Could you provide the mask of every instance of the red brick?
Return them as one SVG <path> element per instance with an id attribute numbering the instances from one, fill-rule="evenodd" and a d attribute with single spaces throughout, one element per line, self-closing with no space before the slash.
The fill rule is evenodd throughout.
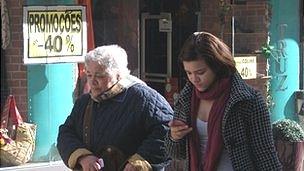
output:
<path id="1" fill-rule="evenodd" d="M 19 95 L 17 96 L 22 95 L 26 95 L 27 89 L 26 88 L 22 88 L 18 87 L 20 88 L 12 88 L 12 94 L 15 95 Z"/>
<path id="2" fill-rule="evenodd" d="M 8 3 L 8 4 L 11 8 L 22 7 L 23 3 L 24 0 L 10 0 L 6 2 Z"/>
<path id="3" fill-rule="evenodd" d="M 16 40 L 23 41 L 23 35 L 21 34 L 13 34 L 15 35 L 11 37 L 12 42 L 13 41 Z"/>
<path id="4" fill-rule="evenodd" d="M 16 63 L 20 64 L 24 61 L 23 60 L 22 56 L 13 56 L 11 55 L 10 59 L 10 63 Z"/>
<path id="5" fill-rule="evenodd" d="M 19 16 L 20 19 L 20 15 L 22 20 L 23 15 L 23 9 L 21 8 L 16 8 L 18 9 L 14 8 L 15 9 L 11 10 L 10 11 L 11 16 Z"/>
<path id="6" fill-rule="evenodd" d="M 20 95 L 19 98 L 22 102 L 23 101 L 24 104 L 27 104 L 27 96 L 23 95 Z"/>
<path id="7" fill-rule="evenodd" d="M 11 26 L 12 25 L 22 25 L 22 16 L 12 16 L 10 19 Z"/>
<path id="8" fill-rule="evenodd" d="M 8 80 L 8 86 L 11 87 L 19 87 L 20 85 L 20 81 L 18 80 Z"/>
<path id="9" fill-rule="evenodd" d="M 22 64 L 18 67 L 20 67 L 19 70 L 22 71 L 27 71 L 27 66 L 23 64 Z"/>
<path id="10" fill-rule="evenodd" d="M 19 71 L 19 64 L 7 64 L 6 68 L 7 66 L 7 70 L 8 72 L 11 71 Z"/>
<path id="11" fill-rule="evenodd" d="M 14 48 L 19 48 L 23 47 L 23 41 L 19 40 L 14 40 L 12 41 L 11 42 L 11 46 L 16 47 Z"/>
<path id="12" fill-rule="evenodd" d="M 18 32 L 18 33 L 22 31 L 22 27 L 11 27 L 11 32 L 13 33 Z M 20 24 L 20 26 L 21 26 L 21 25 Z"/>
<path id="13" fill-rule="evenodd" d="M 17 72 L 14 72 L 12 76 L 13 76 L 14 79 L 26 79 L 27 77 L 27 76 L 26 72 L 19 71 L 15 71 Z"/>
<path id="14" fill-rule="evenodd" d="M 11 78 L 12 80 L 12 73 L 11 72 L 7 72 L 6 77 L 7 75 L 7 77 L 8 82 Z"/>
<path id="15" fill-rule="evenodd" d="M 10 55 L 21 55 L 20 50 L 16 49 L 13 49 L 9 47 L 5 52 L 6 56 L 7 60 L 8 59 Z"/>
<path id="16" fill-rule="evenodd" d="M 23 87 L 27 87 L 27 80 L 20 80 L 20 86 Z"/>
<path id="17" fill-rule="evenodd" d="M 27 107 L 27 103 L 26 103 L 23 101 L 25 96 L 19 96 L 19 100 L 18 103 L 19 101 L 18 106 L 20 108 L 26 108 Z"/>

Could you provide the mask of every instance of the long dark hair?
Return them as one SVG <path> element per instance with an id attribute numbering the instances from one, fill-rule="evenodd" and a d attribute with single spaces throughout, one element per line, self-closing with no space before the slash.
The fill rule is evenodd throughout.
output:
<path id="1" fill-rule="evenodd" d="M 215 36 L 210 33 L 206 32 L 196 32 L 191 34 L 185 42 L 179 55 L 180 62 L 187 61 L 187 62 L 196 60 L 203 59 L 210 68 L 216 75 L 219 78 L 227 77 L 233 74 L 236 70 L 234 61 L 229 47 L 221 40 Z"/>

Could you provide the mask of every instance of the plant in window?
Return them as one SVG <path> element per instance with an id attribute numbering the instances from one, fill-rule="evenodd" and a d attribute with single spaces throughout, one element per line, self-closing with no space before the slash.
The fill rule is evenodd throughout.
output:
<path id="1" fill-rule="evenodd" d="M 226 22 L 226 16 L 229 12 L 231 9 L 232 8 L 230 4 L 229 4 L 224 0 L 219 0 L 219 14 L 217 15 L 219 15 L 221 30 L 221 34 L 220 32 L 221 39 L 223 39 L 223 35 Z"/>
<path id="2" fill-rule="evenodd" d="M 274 49 L 274 46 L 270 46 L 268 43 L 264 43 L 261 48 L 262 53 L 265 58 L 268 59 L 271 57 L 273 49 Z"/>
<path id="3" fill-rule="evenodd" d="M 267 75 L 267 80 L 265 84 L 266 90 L 266 102 L 269 109 L 273 109 L 271 108 L 275 105 L 274 103 L 272 95 L 271 97 L 270 89 L 271 83 L 270 85 L 271 76 L 269 76 L 269 60 L 272 55 L 272 51 L 274 50 L 274 47 L 269 45 L 268 41 L 267 43 L 264 43 L 261 47 L 261 51 L 260 51 L 262 55 L 262 56 L 266 58 L 266 68 L 265 68 Z"/>

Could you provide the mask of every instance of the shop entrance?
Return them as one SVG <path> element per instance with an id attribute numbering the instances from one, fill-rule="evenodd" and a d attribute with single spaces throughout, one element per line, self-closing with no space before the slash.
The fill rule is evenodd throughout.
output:
<path id="1" fill-rule="evenodd" d="M 188 11 L 182 15 L 180 11 L 183 7 L 182 5 L 176 7 L 169 12 L 159 12 L 155 13 L 143 12 L 141 13 L 140 36 L 140 53 L 139 57 L 140 65 L 140 78 L 146 82 L 150 86 L 155 89 L 164 96 L 170 104 L 173 104 L 177 97 L 181 87 L 182 87 L 186 80 L 185 75 L 178 61 L 178 55 L 183 43 L 189 35 L 198 30 L 198 24 L 200 20 L 199 13 L 194 11 Z"/>
<path id="2" fill-rule="evenodd" d="M 165 92 L 165 85 L 166 81 L 172 77 L 172 44 L 171 46 L 172 38 L 172 22 L 170 13 L 162 13 L 154 15 L 147 13 L 141 13 L 141 49 L 140 62 L 141 70 L 140 75 L 141 79 L 145 81 L 149 85 L 154 88 L 162 94 L 166 93 Z"/>

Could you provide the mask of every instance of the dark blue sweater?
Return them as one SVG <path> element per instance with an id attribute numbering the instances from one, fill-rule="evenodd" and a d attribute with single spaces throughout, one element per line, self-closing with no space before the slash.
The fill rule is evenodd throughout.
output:
<path id="1" fill-rule="evenodd" d="M 125 155 L 130 156 L 137 153 L 150 163 L 154 169 L 160 166 L 164 166 L 168 159 L 164 147 L 164 137 L 169 129 L 167 124 L 172 118 L 173 112 L 170 106 L 162 96 L 154 90 L 147 86 L 142 84 L 136 84 L 127 89 L 127 90 L 112 98 L 100 103 L 94 102 L 92 112 L 90 144 L 87 147 L 83 141 L 83 118 L 86 107 L 90 98 L 89 93 L 82 96 L 76 101 L 72 111 L 66 120 L 65 123 L 60 126 L 57 145 L 59 152 L 66 165 L 72 152 L 79 148 L 86 148 L 98 156 L 102 147 L 109 145 L 114 146 L 121 150 Z"/>

